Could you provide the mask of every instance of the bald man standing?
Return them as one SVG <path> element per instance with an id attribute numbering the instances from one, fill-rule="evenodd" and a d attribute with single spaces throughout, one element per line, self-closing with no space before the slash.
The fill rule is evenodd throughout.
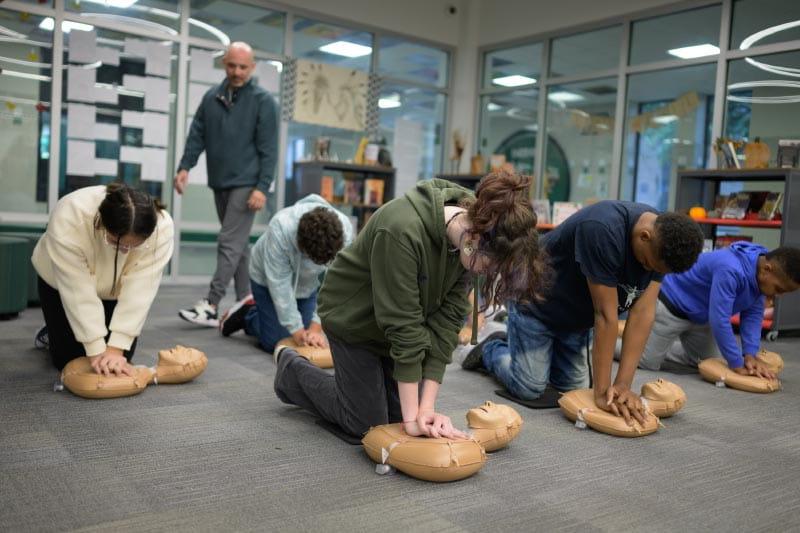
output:
<path id="1" fill-rule="evenodd" d="M 256 65 L 252 48 L 244 42 L 234 42 L 228 48 L 223 58 L 227 78 L 219 85 L 206 92 L 195 114 L 174 182 L 177 193 L 182 195 L 188 181 L 188 171 L 196 164 L 201 152 L 206 151 L 208 185 L 213 190 L 217 214 L 222 226 L 218 236 L 217 263 L 208 294 L 191 308 L 178 311 L 181 318 L 196 324 L 213 327 L 218 327 L 217 307 L 233 277 L 238 301 L 250 294 L 248 266 L 249 260 L 249 237 L 256 212 L 264 207 L 277 162 L 278 114 L 275 100 L 251 78 Z"/>

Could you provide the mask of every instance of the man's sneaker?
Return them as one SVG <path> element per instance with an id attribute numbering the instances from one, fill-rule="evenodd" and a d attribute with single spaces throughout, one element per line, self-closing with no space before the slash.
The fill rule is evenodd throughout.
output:
<path id="1" fill-rule="evenodd" d="M 245 319 L 250 309 L 256 305 L 252 293 L 241 300 L 237 302 L 229 309 L 224 313 L 220 321 L 220 330 L 222 335 L 226 337 L 244 328 L 245 326 Z"/>
<path id="2" fill-rule="evenodd" d="M 49 338 L 47 326 L 45 325 L 39 329 L 35 335 L 34 340 L 34 347 L 37 349 L 49 349 Z"/>
<path id="3" fill-rule="evenodd" d="M 219 323 L 216 308 L 210 305 L 207 299 L 201 299 L 192 308 L 180 310 L 178 315 L 183 319 L 192 323 L 209 327 L 218 327 Z"/>
<path id="4" fill-rule="evenodd" d="M 464 370 L 477 370 L 484 368 L 482 359 L 483 353 L 483 348 L 486 343 L 492 340 L 499 339 L 504 340 L 508 337 L 505 331 L 497 331 L 489 335 L 474 347 L 466 356 L 461 365 Z"/>

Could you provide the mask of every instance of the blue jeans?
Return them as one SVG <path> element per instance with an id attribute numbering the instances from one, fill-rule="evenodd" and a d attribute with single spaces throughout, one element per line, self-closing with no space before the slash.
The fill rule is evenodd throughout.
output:
<path id="1" fill-rule="evenodd" d="M 277 342 L 292 335 L 289 331 L 280 323 L 268 288 L 257 283 L 251 279 L 251 288 L 256 305 L 249 310 L 245 318 L 245 333 L 257 337 L 261 346 L 265 351 L 272 352 Z M 305 328 L 309 327 L 316 308 L 317 290 L 310 297 L 296 300 L 299 311 Z"/>
<path id="2" fill-rule="evenodd" d="M 591 330 L 576 332 L 555 331 L 532 316 L 522 312 L 512 302 L 507 305 L 508 311 L 508 327 L 507 340 L 494 339 L 483 345 L 482 363 L 507 389 L 513 395 L 521 399 L 530 400 L 539 398 L 549 383 L 558 390 L 565 391 L 589 387 L 588 353 L 591 340 Z"/>

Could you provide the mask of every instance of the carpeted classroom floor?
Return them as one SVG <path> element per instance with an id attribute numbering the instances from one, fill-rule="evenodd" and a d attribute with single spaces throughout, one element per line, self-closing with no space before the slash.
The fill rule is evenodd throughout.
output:
<path id="1" fill-rule="evenodd" d="M 689 399 L 685 408 L 653 436 L 626 440 L 574 428 L 557 410 L 535 411 L 518 406 L 525 423 L 519 437 L 505 450 L 491 454 L 484 469 L 470 479 L 448 484 L 426 483 L 398 474 L 379 477 L 360 446 L 349 446 L 315 425 L 312 417 L 279 401 L 272 390 L 273 360 L 241 334 L 225 340 L 215 330 L 198 328 L 178 319 L 177 308 L 193 303 L 204 291 L 201 287 L 162 286 L 133 361 L 150 366 L 158 349 L 184 344 L 204 350 L 210 359 L 207 371 L 191 384 L 152 386 L 136 397 L 98 401 L 85 400 L 65 392 L 52 392 L 56 375 L 46 353 L 32 349 L 32 337 L 42 321 L 40 309 L 29 309 L 15 320 L 0 323 L 0 530 L 11 531 L 489 531 L 781 531 L 800 530 L 800 339 L 780 339 L 768 346 L 784 356 L 783 391 L 766 396 L 716 388 L 696 375 L 661 375 L 683 386 Z M 493 379 L 464 371 L 456 364 L 449 366 L 437 407 L 463 427 L 466 410 L 496 396 Z M 660 375 L 640 370 L 636 386 Z"/>

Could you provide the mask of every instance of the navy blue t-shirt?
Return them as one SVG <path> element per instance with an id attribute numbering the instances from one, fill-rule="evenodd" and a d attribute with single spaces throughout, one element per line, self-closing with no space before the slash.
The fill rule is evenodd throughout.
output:
<path id="1" fill-rule="evenodd" d="M 553 282 L 545 294 L 545 301 L 521 306 L 523 312 L 530 314 L 553 329 L 575 331 L 588 329 L 594 326 L 594 308 L 587 281 L 617 288 L 619 301 L 619 312 L 628 311 L 652 280 L 659 281 L 664 277 L 655 271 L 648 271 L 636 260 L 631 244 L 633 229 L 640 216 L 646 212 L 659 213 L 648 205 L 622 201 L 604 201 L 583 208 L 542 238 L 542 244 L 548 255 L 553 271 Z"/>

